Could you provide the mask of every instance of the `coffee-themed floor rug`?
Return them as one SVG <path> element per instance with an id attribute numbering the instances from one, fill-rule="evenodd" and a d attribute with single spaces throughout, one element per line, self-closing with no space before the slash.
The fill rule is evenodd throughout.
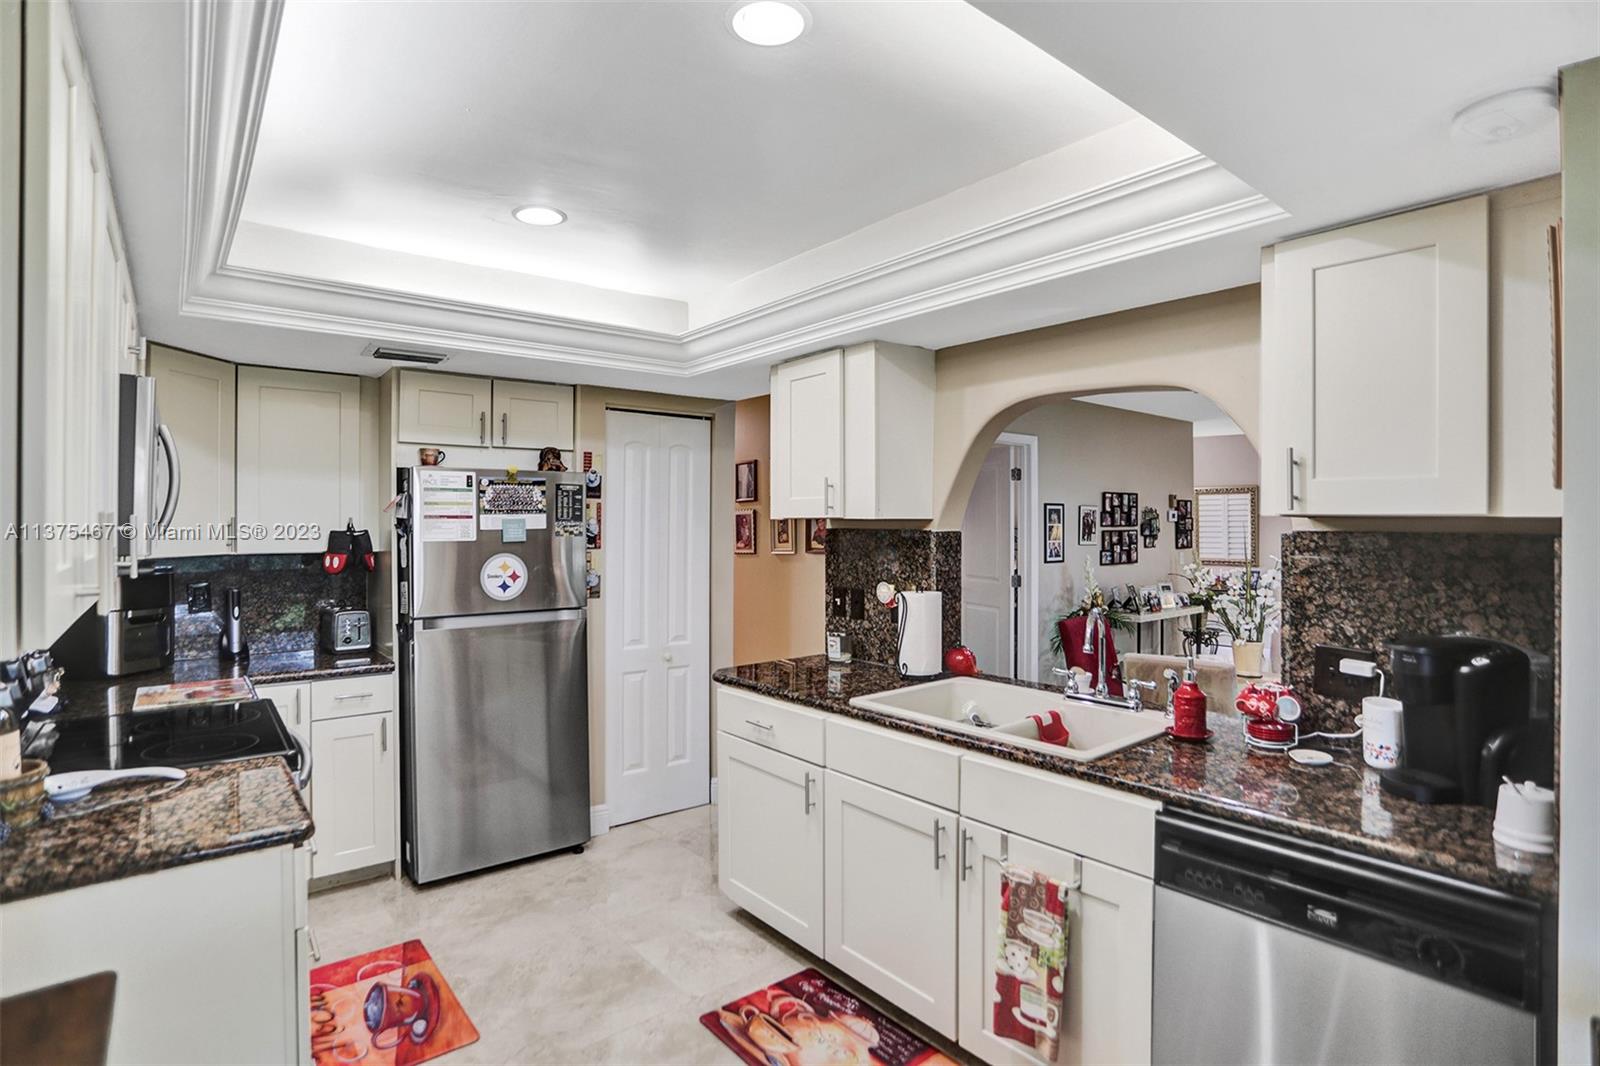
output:
<path id="1" fill-rule="evenodd" d="M 701 1023 L 749 1066 L 812 1066 L 816 1064 L 853 1063 L 887 1066 L 955 1066 L 952 1059 L 814 969 L 807 969 L 700 1016 Z"/>
<path id="2" fill-rule="evenodd" d="M 310 975 L 311 1052 L 318 1066 L 359 1062 L 366 1066 L 412 1066 L 478 1041 L 479 1034 L 421 941 L 413 940 L 314 968 Z"/>

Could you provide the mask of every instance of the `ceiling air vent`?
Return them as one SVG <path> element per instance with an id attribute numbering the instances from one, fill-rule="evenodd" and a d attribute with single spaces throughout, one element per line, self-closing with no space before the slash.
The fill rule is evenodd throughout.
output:
<path id="1" fill-rule="evenodd" d="M 422 365 L 439 365 L 449 358 L 448 354 L 415 350 L 375 346 L 370 351 L 371 356 L 376 359 L 391 362 Z"/>

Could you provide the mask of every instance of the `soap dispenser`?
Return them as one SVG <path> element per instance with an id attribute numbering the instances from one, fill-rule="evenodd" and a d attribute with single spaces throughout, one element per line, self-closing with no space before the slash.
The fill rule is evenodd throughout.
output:
<path id="1" fill-rule="evenodd" d="M 1197 741 L 1204 741 L 1211 736 L 1206 724 L 1207 699 L 1195 680 L 1196 674 L 1193 655 L 1187 659 L 1182 681 L 1173 696 L 1173 724 L 1168 731 L 1175 739 Z"/>

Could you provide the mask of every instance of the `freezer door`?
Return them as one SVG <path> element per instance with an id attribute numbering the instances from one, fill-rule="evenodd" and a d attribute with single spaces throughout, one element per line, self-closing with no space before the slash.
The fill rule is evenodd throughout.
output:
<path id="1" fill-rule="evenodd" d="M 493 613 L 510 614 L 583 606 L 587 598 L 584 584 L 585 536 L 556 534 L 557 493 L 564 491 L 575 503 L 582 518 L 584 474 L 580 472 L 537 472 L 520 474 L 520 483 L 544 482 L 547 511 L 544 528 L 526 528 L 524 541 L 507 541 L 502 530 L 483 527 L 485 515 L 477 513 L 476 499 L 481 478 L 504 479 L 505 470 L 454 470 L 420 467 L 411 469 L 409 479 L 411 530 L 405 547 L 409 584 L 409 615 L 414 618 Z M 427 502 L 423 479 L 425 472 L 472 476 L 473 540 L 431 540 L 425 513 Z M 507 587 L 500 589 L 501 574 L 486 574 L 485 566 L 497 567 L 507 562 L 503 577 Z"/>
<path id="2" fill-rule="evenodd" d="M 407 873 L 419 884 L 582 843 L 588 839 L 590 815 L 585 611 L 569 610 L 507 616 L 482 616 L 419 621 L 407 649 L 408 693 L 403 703 L 406 766 L 405 831 Z"/>

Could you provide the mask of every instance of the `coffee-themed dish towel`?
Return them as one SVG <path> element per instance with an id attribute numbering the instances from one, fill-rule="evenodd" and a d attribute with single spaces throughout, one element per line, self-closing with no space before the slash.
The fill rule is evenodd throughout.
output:
<path id="1" fill-rule="evenodd" d="M 994 990 L 993 1032 L 1032 1049 L 1047 1062 L 1056 1059 L 1066 978 L 1069 925 L 1067 906 L 1069 885 L 1023 867 L 1008 866 L 1002 871 L 999 937 Z"/>

